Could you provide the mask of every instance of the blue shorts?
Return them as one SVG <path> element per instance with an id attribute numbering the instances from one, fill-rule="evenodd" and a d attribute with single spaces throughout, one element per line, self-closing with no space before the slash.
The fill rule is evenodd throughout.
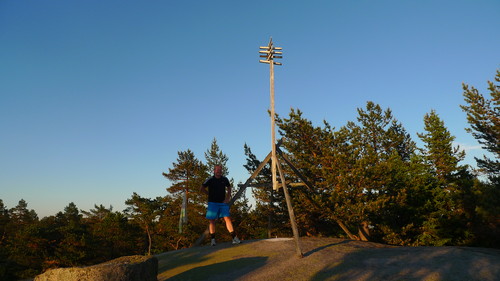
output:
<path id="1" fill-rule="evenodd" d="M 208 202 L 208 205 L 206 214 L 206 218 L 210 220 L 226 217 L 230 217 L 229 206 L 228 204 L 224 203 L 222 203 Z"/>

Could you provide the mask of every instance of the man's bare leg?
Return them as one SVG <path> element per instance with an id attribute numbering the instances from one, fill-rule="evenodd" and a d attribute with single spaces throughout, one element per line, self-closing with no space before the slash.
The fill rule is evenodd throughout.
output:
<path id="1" fill-rule="evenodd" d="M 209 230 L 211 238 L 211 246 L 215 246 L 216 245 L 215 234 L 216 229 L 215 226 L 215 220 L 209 220 Z"/>
<path id="2" fill-rule="evenodd" d="M 224 218 L 226 225 L 227 230 L 231 233 L 234 232 L 234 231 L 231 219 L 230 217 L 224 217 Z"/>
<path id="3" fill-rule="evenodd" d="M 215 220 L 209 220 L 209 230 L 210 234 L 214 234 L 216 230 L 215 225 Z"/>
<path id="4" fill-rule="evenodd" d="M 240 244 L 241 242 L 234 231 L 234 230 L 231 219 L 230 217 L 224 217 L 224 218 L 226 225 L 227 230 L 229 231 L 232 237 L 232 244 Z"/>

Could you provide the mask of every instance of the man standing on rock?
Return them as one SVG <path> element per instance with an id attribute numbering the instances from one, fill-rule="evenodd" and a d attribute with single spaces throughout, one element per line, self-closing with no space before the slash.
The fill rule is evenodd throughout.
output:
<path id="1" fill-rule="evenodd" d="M 208 204 L 206 217 L 209 221 L 209 230 L 211 237 L 211 245 L 216 246 L 215 231 L 216 233 L 215 222 L 217 218 L 224 218 L 227 230 L 229 231 L 232 237 L 232 244 L 240 244 L 241 242 L 235 234 L 230 216 L 229 207 L 228 203 L 231 199 L 231 193 L 232 189 L 229 181 L 227 177 L 223 176 L 222 171 L 222 166 L 216 165 L 214 168 L 214 175 L 206 180 L 202 185 L 200 189 L 202 192 L 208 195 Z"/>

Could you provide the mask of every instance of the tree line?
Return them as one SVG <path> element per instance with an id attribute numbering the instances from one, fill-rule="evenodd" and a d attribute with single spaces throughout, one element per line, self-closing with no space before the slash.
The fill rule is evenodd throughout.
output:
<path id="1" fill-rule="evenodd" d="M 417 246 L 422 245 L 432 246 L 453 245 L 494 247 L 499 248 L 500 218 L 500 71 L 496 71 L 495 82 L 488 82 L 489 95 L 482 95 L 476 88 L 463 84 L 464 103 L 461 107 L 467 117 L 468 125 L 467 129 L 492 156 L 476 159 L 477 169 L 461 163 L 466 153 L 452 143 L 455 139 L 435 110 L 428 113 L 423 117 L 424 131 L 417 134 L 424 146 L 420 148 L 389 110 L 373 102 L 367 102 L 365 107 L 357 109 L 357 119 L 335 129 L 325 120 L 321 126 L 316 126 L 298 109 L 292 109 L 286 117 L 275 115 L 279 133 L 283 137 L 280 148 L 311 185 L 295 185 L 289 190 L 301 236 L 331 236 L 401 245 Z M 8 209 L 0 198 L 0 280 L 14 280 L 32 277 L 49 268 L 94 264 L 121 256 L 136 254 L 154 254 L 192 246 L 206 228 L 205 211 L 206 195 L 199 191 L 200 184 L 210 176 L 214 165 L 221 165 L 228 176 L 227 158 L 214 139 L 206 152 L 204 161 L 197 159 L 191 150 L 179 151 L 177 160 L 163 175 L 170 183 L 165 196 L 145 198 L 134 192 L 126 202 L 127 207 L 122 213 L 101 205 L 87 211 L 79 210 L 73 202 L 55 215 L 39 219 L 35 211 L 28 209 L 26 201 L 20 200 L 17 206 Z M 244 240 L 292 235 L 283 190 L 272 190 L 270 165 L 266 165 L 256 178 L 252 193 L 257 202 L 252 207 L 245 196 L 237 201 L 230 211 L 239 237 Z M 244 166 L 250 174 L 262 163 L 245 143 L 244 150 L 247 159 Z M 301 181 L 289 166 L 283 166 L 287 183 L 296 183 Z M 220 240 L 229 239 L 222 222 L 217 224 Z"/>

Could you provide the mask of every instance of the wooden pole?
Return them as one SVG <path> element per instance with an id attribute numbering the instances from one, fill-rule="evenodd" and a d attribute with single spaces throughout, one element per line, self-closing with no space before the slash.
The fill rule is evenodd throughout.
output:
<path id="1" fill-rule="evenodd" d="M 272 178 L 273 190 L 277 190 L 278 189 L 277 182 L 276 169 L 277 163 L 275 143 L 276 143 L 275 138 L 275 116 L 274 93 L 274 63 L 272 59 L 271 58 L 270 65 L 270 100 L 271 128 L 271 137 L 272 157 L 271 166 Z"/>

